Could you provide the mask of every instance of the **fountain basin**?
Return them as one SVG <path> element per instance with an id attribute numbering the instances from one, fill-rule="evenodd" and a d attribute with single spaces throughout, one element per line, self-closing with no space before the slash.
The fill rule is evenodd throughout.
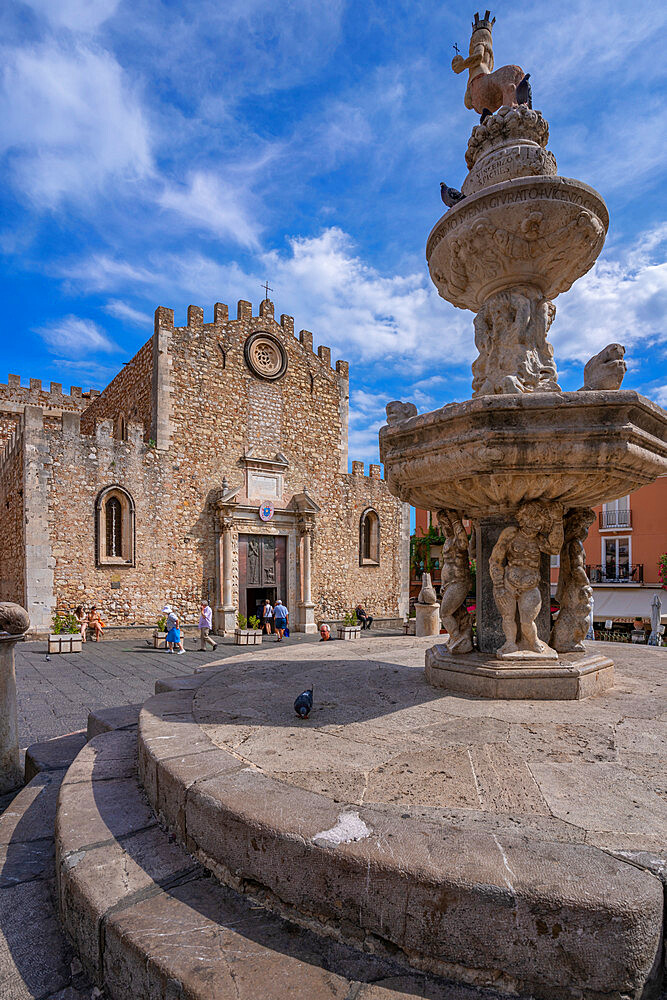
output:
<path id="1" fill-rule="evenodd" d="M 515 178 L 487 187 L 465 198 L 440 219 L 428 237 L 426 253 L 430 274 L 441 296 L 456 306 L 477 312 L 489 296 L 505 289 L 524 285 L 538 289 L 545 298 L 550 299 L 565 291 L 592 267 L 603 246 L 609 222 L 608 210 L 601 196 L 589 185 L 567 178 L 545 175 Z"/>
<path id="2" fill-rule="evenodd" d="M 621 497 L 667 472 L 667 412 L 648 399 L 631 390 L 481 396 L 380 428 L 380 454 L 389 490 L 403 501 L 424 509 L 453 508 L 469 518 L 514 513 L 521 503 L 538 499 L 563 503 L 565 507 L 592 506 Z"/>

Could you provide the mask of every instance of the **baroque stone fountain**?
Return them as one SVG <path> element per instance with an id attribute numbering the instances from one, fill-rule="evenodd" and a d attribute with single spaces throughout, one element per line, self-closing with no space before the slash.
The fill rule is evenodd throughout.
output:
<path id="1" fill-rule="evenodd" d="M 553 301 L 593 266 L 603 246 L 609 222 L 607 207 L 598 192 L 580 181 L 558 176 L 555 157 L 547 148 L 550 128 L 540 111 L 533 110 L 527 76 L 518 65 L 493 70 L 492 25 L 488 10 L 483 18 L 475 14 L 468 58 L 456 55 L 451 65 L 455 72 L 470 71 L 464 103 L 483 117 L 469 139 L 466 155 L 468 173 L 460 191 L 443 186 L 443 201 L 451 206 L 429 234 L 426 253 L 430 274 L 441 296 L 459 308 L 473 310 L 477 358 L 473 364 L 472 398 L 418 416 L 415 404 L 396 402 L 387 405 L 387 425 L 380 429 L 380 452 L 390 490 L 405 502 L 436 512 L 443 534 L 441 619 L 450 636 L 447 643 L 426 651 L 426 675 L 432 684 L 481 696 L 517 698 L 582 698 L 613 685 L 613 663 L 608 657 L 587 651 L 582 641 L 589 627 L 593 593 L 586 575 L 583 542 L 594 516 L 591 506 L 622 497 L 667 471 L 667 412 L 635 391 L 619 389 L 626 369 L 623 346 L 612 343 L 587 363 L 580 391 L 562 392 L 548 333 L 557 312 Z M 559 615 L 550 628 L 550 555 L 560 555 Z M 471 582 L 470 555 L 477 557 L 476 646 L 465 601 Z M 470 540 L 462 522 L 474 525 Z"/>

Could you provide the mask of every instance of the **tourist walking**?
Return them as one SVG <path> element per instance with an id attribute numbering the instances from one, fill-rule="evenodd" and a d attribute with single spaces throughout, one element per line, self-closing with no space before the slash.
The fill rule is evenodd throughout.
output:
<path id="1" fill-rule="evenodd" d="M 89 631 L 94 632 L 94 641 L 100 641 L 103 633 L 103 624 L 95 605 L 93 606 L 88 614 L 87 625 Z"/>
<path id="2" fill-rule="evenodd" d="M 373 617 L 367 614 L 361 604 L 357 604 L 355 611 L 357 619 L 361 624 L 362 630 L 371 628 L 373 621 Z"/>
<path id="3" fill-rule="evenodd" d="M 200 651 L 205 651 L 208 644 L 214 651 L 217 647 L 217 643 L 213 640 L 209 634 L 212 628 L 212 610 L 206 601 L 201 602 L 201 610 L 199 622 L 200 638 Z"/>
<path id="4" fill-rule="evenodd" d="M 282 640 L 289 622 L 289 612 L 285 605 L 281 601 L 279 597 L 273 609 L 275 630 L 278 636 L 277 642 L 283 641 Z"/>
<path id="5" fill-rule="evenodd" d="M 74 613 L 79 625 L 79 629 L 81 634 L 82 642 L 86 642 L 87 619 L 82 606 L 78 606 Z"/>
<path id="6" fill-rule="evenodd" d="M 185 652 L 181 637 L 181 632 L 178 617 L 175 612 L 171 612 L 167 619 L 168 629 L 165 642 L 168 652 L 180 654 Z"/>
<path id="7" fill-rule="evenodd" d="M 274 610 L 269 599 L 267 598 L 262 609 L 262 626 L 266 635 L 270 635 L 272 630 L 272 622 L 274 615 Z"/>

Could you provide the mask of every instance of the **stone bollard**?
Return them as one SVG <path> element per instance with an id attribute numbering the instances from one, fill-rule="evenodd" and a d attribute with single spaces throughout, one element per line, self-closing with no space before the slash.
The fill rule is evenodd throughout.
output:
<path id="1" fill-rule="evenodd" d="M 440 634 L 440 612 L 436 594 L 431 582 L 430 574 L 422 573 L 422 587 L 415 605 L 416 619 L 415 636 L 436 636 Z"/>
<path id="2" fill-rule="evenodd" d="M 18 605 L 10 603 L 0 603 L 0 795 L 14 790 L 22 785 L 23 779 L 19 758 L 17 710 L 15 667 L 15 646 L 18 641 L 23 641 L 26 631 L 29 626 L 29 618 L 27 612 Z"/>

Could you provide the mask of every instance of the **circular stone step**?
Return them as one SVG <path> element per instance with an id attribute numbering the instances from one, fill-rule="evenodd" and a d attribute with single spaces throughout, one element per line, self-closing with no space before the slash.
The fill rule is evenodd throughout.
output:
<path id="1" fill-rule="evenodd" d="M 406 970 L 393 960 L 367 954 L 329 938 L 316 935 L 257 906 L 247 898 L 216 882 L 158 825 L 136 778 L 136 737 L 132 733 L 116 731 L 97 736 L 81 751 L 66 775 L 59 798 L 56 828 L 56 866 L 61 919 L 90 975 L 111 1000 L 172 1000 L 286 1000 L 411 1000 L 427 996 L 432 1000 L 498 1000 L 498 993 L 453 985 L 423 973 Z"/>
<path id="2" fill-rule="evenodd" d="M 438 723 L 451 722 L 451 701 L 426 685 L 421 666 L 412 668 L 391 662 L 338 659 L 330 658 L 307 662 L 281 660 L 230 664 L 194 692 L 163 693 L 145 704 L 139 720 L 139 773 L 153 807 L 193 855 L 220 878 L 281 911 L 375 947 L 399 948 L 406 962 L 464 981 L 495 985 L 540 997 L 566 997 L 581 989 L 588 999 L 630 996 L 657 973 L 663 912 L 662 886 L 653 875 L 586 844 L 549 838 L 553 819 L 511 830 L 512 822 L 445 822 L 430 811 L 402 801 L 400 772 L 415 771 L 426 750 L 447 769 L 447 752 L 438 746 Z M 366 788 L 352 795 L 349 781 L 384 769 L 396 794 L 371 804 Z M 314 683 L 316 707 L 309 721 L 301 722 L 291 714 L 294 694 Z M 419 744 L 430 725 L 431 739 Z"/>

